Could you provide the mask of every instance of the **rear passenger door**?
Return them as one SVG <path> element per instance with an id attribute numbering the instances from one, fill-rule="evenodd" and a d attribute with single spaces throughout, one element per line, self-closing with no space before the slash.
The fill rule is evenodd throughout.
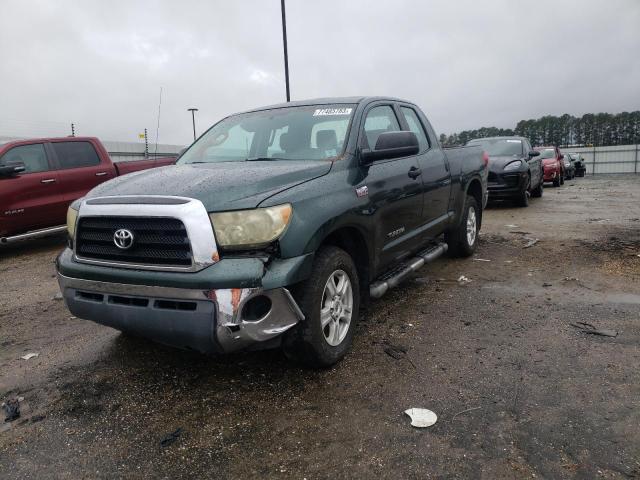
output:
<path id="1" fill-rule="evenodd" d="M 425 233 L 433 232 L 437 234 L 441 233 L 439 226 L 446 224 L 451 188 L 451 179 L 449 166 L 444 153 L 433 140 L 429 138 L 424 122 L 420 115 L 414 106 L 400 104 L 400 110 L 403 122 L 403 129 L 414 132 L 418 139 L 420 147 L 418 158 L 418 163 L 422 173 L 421 177 L 424 191 L 423 223 L 426 224 Z"/>
<path id="2" fill-rule="evenodd" d="M 13 177 L 6 177 L 0 178 L 0 199 L 2 203 L 0 213 L 3 224 L 1 230 L 10 235 L 52 226 L 57 226 L 65 223 L 66 213 L 66 207 L 60 193 L 60 187 L 57 174 L 47 155 L 44 144 L 38 143 L 16 146 L 7 151 L 0 159 L 0 165 L 5 166 L 22 164 L 25 168 L 24 172 Z"/>
<path id="3" fill-rule="evenodd" d="M 421 224 L 422 216 L 422 183 L 419 176 L 409 175 L 419 168 L 416 156 L 379 160 L 359 167 L 363 172 L 361 185 L 368 188 L 369 209 L 373 216 L 378 266 L 381 270 L 398 260 L 407 256 L 415 250 L 417 239 L 414 233 Z M 365 111 L 359 137 L 359 149 L 373 149 L 381 133 L 402 130 L 393 103 L 378 103 L 372 105 Z"/>
<path id="4" fill-rule="evenodd" d="M 62 141 L 58 142 L 52 142 L 48 145 L 57 164 L 61 191 L 67 204 L 83 196 L 91 189 L 114 176 L 114 169 L 102 164 L 99 156 L 91 142 L 85 141 Z"/>

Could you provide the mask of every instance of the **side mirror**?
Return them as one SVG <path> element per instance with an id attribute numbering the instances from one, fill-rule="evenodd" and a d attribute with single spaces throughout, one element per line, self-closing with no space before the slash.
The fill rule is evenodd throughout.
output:
<path id="1" fill-rule="evenodd" d="M 536 157 L 540 155 L 540 152 L 538 151 L 533 150 L 529 152 L 528 155 L 531 158 Z"/>
<path id="2" fill-rule="evenodd" d="M 390 159 L 414 155 L 419 154 L 419 144 L 415 133 L 408 131 L 397 131 L 393 132 L 386 132 L 379 135 L 374 150 L 364 149 L 360 151 L 360 158 L 363 163 L 369 163 L 377 160 Z"/>
<path id="3" fill-rule="evenodd" d="M 24 164 L 10 164 L 12 165 L 0 166 L 0 177 L 11 177 L 15 176 L 20 173 L 25 171 L 25 167 Z"/>

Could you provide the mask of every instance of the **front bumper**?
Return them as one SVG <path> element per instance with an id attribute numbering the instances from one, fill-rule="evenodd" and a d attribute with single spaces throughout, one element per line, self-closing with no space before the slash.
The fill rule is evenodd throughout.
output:
<path id="1" fill-rule="evenodd" d="M 553 182 L 560 175 L 557 169 L 545 169 L 544 172 L 544 182 Z"/>
<path id="2" fill-rule="evenodd" d="M 499 172 L 490 172 L 487 187 L 490 201 L 491 200 L 512 198 L 520 195 L 526 187 L 527 172 L 511 172 L 507 173 Z"/>
<path id="3" fill-rule="evenodd" d="M 198 272 L 151 272 L 83 264 L 75 261 L 71 250 L 66 248 L 57 259 L 56 266 L 60 288 L 69 309 L 74 316 L 142 336 L 167 345 L 194 350 L 204 353 L 228 353 L 253 347 L 266 346 L 278 341 L 277 337 L 303 319 L 304 316 L 286 287 L 302 280 L 308 276 L 313 260 L 312 254 L 286 259 L 272 259 L 267 267 L 259 258 L 226 258 Z M 263 306 L 259 316 L 246 314 L 251 308 L 251 300 L 261 298 Z"/>
<path id="4" fill-rule="evenodd" d="M 114 283 L 68 277 L 58 273 L 58 281 L 65 301 L 71 313 L 79 318 L 90 320 L 123 331 L 133 333 L 170 346 L 198 351 L 202 353 L 229 353 L 274 339 L 305 318 L 287 288 L 283 287 L 269 290 L 257 288 L 219 289 L 203 290 Z M 270 307 L 258 317 L 247 315 L 247 306 L 251 300 L 262 296 Z"/>

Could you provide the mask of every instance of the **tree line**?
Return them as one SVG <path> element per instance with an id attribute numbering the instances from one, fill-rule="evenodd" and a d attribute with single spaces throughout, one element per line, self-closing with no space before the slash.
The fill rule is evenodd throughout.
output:
<path id="1" fill-rule="evenodd" d="M 606 146 L 635 144 L 640 143 L 640 111 L 612 114 L 606 113 L 586 114 L 581 117 L 577 117 L 567 114 L 560 116 L 546 116 L 536 119 L 522 120 L 518 122 L 514 129 L 505 129 L 493 127 L 485 127 L 475 130 L 468 130 L 448 135 L 444 134 L 440 135 L 440 143 L 447 147 L 465 145 L 470 139 L 494 136 L 509 136 L 514 135 L 528 138 L 532 145 L 583 146 Z"/>

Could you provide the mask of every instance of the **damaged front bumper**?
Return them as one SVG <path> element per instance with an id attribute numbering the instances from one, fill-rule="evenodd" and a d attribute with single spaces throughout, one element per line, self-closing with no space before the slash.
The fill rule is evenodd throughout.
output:
<path id="1" fill-rule="evenodd" d="M 278 343 L 280 335 L 305 318 L 288 289 L 270 275 L 265 275 L 258 286 L 253 282 L 245 282 L 253 285 L 237 288 L 224 288 L 212 282 L 213 288 L 191 285 L 187 288 L 121 282 L 111 278 L 107 281 L 96 274 L 105 271 L 105 267 L 80 266 L 70 258 L 70 252 L 62 253 L 58 259 L 58 280 L 65 302 L 73 315 L 175 347 L 194 350 L 204 353 L 228 353 L 244 349 L 271 346 Z M 287 271 L 280 266 L 279 279 L 298 275 L 298 273 Z M 224 264 L 220 262 L 211 268 L 220 271 Z M 187 276 L 195 274 L 183 273 L 171 275 Z M 87 271 L 78 276 L 78 268 Z M 288 262 L 298 266 L 303 262 Z"/>

